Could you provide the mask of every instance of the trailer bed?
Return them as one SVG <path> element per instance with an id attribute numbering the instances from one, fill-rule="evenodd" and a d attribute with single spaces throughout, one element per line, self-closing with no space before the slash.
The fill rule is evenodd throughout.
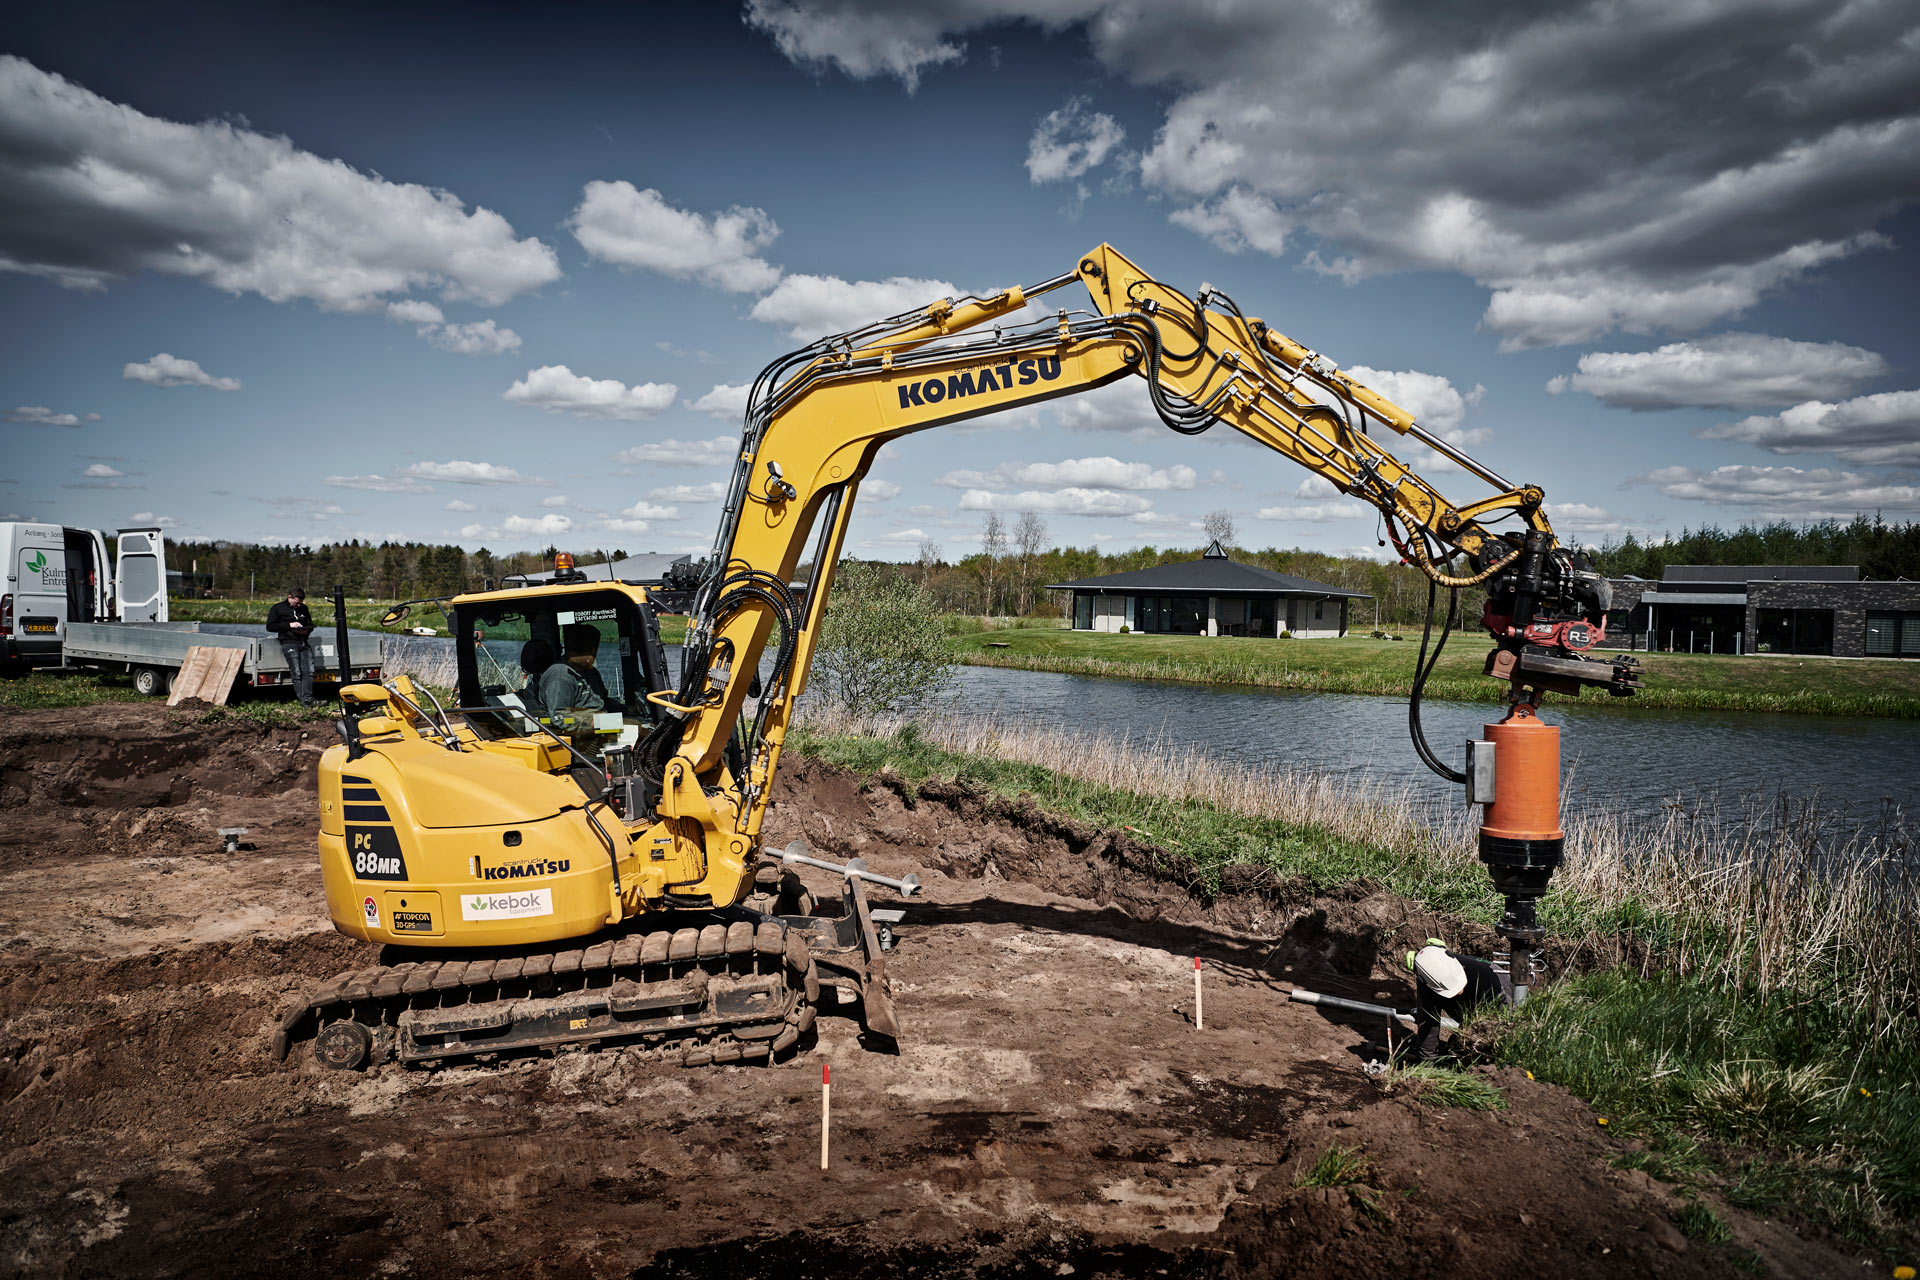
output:
<path id="1" fill-rule="evenodd" d="M 238 648 L 244 651 L 238 681 L 243 687 L 268 688 L 291 686 L 291 679 L 278 638 L 251 624 L 202 622 L 76 623 L 67 624 L 63 653 L 66 666 L 131 675 L 142 692 L 164 695 L 192 647 Z M 354 629 L 348 633 L 350 681 L 379 680 L 384 666 L 384 635 Z M 335 634 L 326 632 L 314 635 L 315 685 L 339 682 Z"/>

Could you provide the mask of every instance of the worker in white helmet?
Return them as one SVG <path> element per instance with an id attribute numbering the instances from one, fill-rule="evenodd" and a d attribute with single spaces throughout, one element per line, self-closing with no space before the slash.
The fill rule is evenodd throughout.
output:
<path id="1" fill-rule="evenodd" d="M 1441 1055 L 1442 1017 L 1449 1017 L 1458 1025 L 1473 1006 L 1489 1001 L 1512 1003 L 1510 978 L 1485 961 L 1452 953 L 1440 939 L 1430 938 L 1424 947 L 1407 955 L 1407 965 L 1417 978 L 1416 1033 L 1408 1054 L 1413 1062 L 1429 1062 Z"/>

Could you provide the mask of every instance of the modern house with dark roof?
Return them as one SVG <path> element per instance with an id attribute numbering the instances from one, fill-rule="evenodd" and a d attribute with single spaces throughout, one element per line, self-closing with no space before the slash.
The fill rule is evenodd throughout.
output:
<path id="1" fill-rule="evenodd" d="M 1275 636 L 1286 630 L 1296 637 L 1340 636 L 1347 633 L 1349 602 L 1372 598 L 1368 594 L 1232 561 L 1217 540 L 1196 560 L 1048 585 L 1049 590 L 1073 591 L 1072 628 L 1079 630 L 1199 635 Z"/>
<path id="2" fill-rule="evenodd" d="M 1667 566 L 1659 583 L 1637 578 L 1612 580 L 1614 595 L 1608 623 L 1608 641 L 1627 647 L 1684 652 L 1920 658 L 1920 583 L 1906 580 L 1862 580 L 1857 566 Z"/>

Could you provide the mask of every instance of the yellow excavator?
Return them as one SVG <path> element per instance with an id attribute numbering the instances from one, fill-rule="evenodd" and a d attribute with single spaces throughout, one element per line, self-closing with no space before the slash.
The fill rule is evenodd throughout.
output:
<path id="1" fill-rule="evenodd" d="M 381 965 L 337 976 L 287 1011 L 273 1040 L 277 1058 L 310 1039 L 317 1062 L 342 1069 L 393 1060 L 412 1065 L 578 1046 L 625 1044 L 691 1065 L 763 1060 L 789 1052 L 811 1029 L 823 988 L 835 988 L 875 1036 L 899 1036 L 868 884 L 890 882 L 850 863 L 839 900 L 814 904 L 791 873 L 769 884 L 763 872 L 804 853 L 763 854 L 759 837 L 795 704 L 803 692 L 859 486 L 884 443 L 903 435 L 1139 377 L 1167 427 L 1190 436 L 1224 423 L 1378 509 L 1398 553 L 1430 578 L 1429 631 L 1436 591 L 1449 590 L 1448 632 L 1463 588 L 1485 585 L 1489 675 L 1510 685 L 1508 712 L 1456 769 L 1437 758 L 1419 727 L 1419 693 L 1441 652 L 1422 641 L 1410 710 L 1414 744 L 1424 760 L 1484 806 L 1479 850 L 1503 896 L 1515 992 L 1523 999 L 1542 932 L 1534 907 L 1561 859 L 1558 730 L 1536 718 L 1542 694 L 1596 687 L 1624 697 L 1639 684 L 1634 660 L 1584 655 L 1604 638 L 1609 587 L 1583 554 L 1556 542 L 1537 486 L 1514 484 L 1417 423 L 1411 414 L 1205 285 L 1190 298 L 1102 244 L 1066 273 L 1030 288 L 946 301 L 815 342 L 772 363 L 756 378 L 712 556 L 656 582 L 593 581 L 564 569 L 550 582 L 463 594 L 443 603 L 458 644 L 457 704 L 449 709 L 405 678 L 343 689 L 342 743 L 326 751 L 319 770 L 320 857 L 329 914 L 340 932 L 386 946 Z M 1493 488 L 1490 496 L 1458 506 L 1392 455 L 1375 433 L 1411 437 Z M 678 670 L 671 670 L 656 622 L 662 610 L 689 615 Z M 1033 300 L 1079 283 L 1093 308 L 1042 312 Z"/>

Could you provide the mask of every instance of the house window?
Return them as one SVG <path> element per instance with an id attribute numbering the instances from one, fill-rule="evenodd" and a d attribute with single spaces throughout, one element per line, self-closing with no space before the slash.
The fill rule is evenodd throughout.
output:
<path id="1" fill-rule="evenodd" d="M 1093 598 L 1090 593 L 1076 592 L 1074 607 L 1075 611 L 1074 622 L 1075 629 L 1092 629 Z"/>
<path id="2" fill-rule="evenodd" d="M 1315 602 L 1314 617 L 1316 621 L 1321 621 L 1324 617 L 1324 602 Z"/>
<path id="3" fill-rule="evenodd" d="M 1868 612 L 1866 620 L 1864 652 L 1867 656 L 1892 657 L 1920 657 L 1920 612 Z"/>
<path id="4" fill-rule="evenodd" d="M 1810 609 L 1756 609 L 1756 644 L 1759 652 L 1832 655 L 1833 611 Z"/>

